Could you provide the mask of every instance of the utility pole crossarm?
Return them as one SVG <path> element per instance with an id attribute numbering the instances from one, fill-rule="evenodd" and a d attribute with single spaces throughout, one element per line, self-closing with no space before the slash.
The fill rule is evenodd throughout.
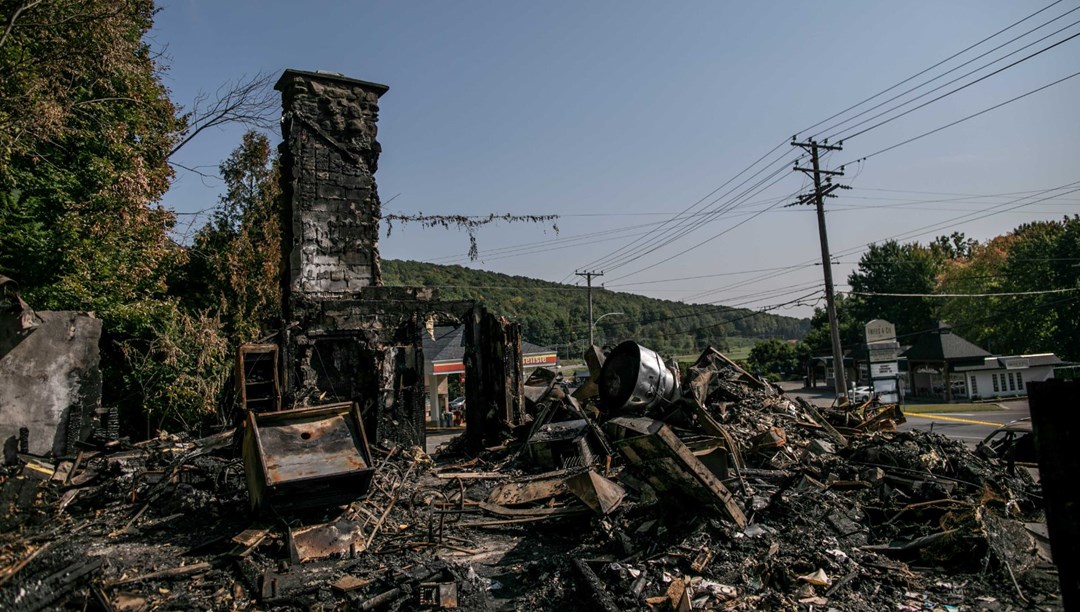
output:
<path id="1" fill-rule="evenodd" d="M 838 151 L 842 150 L 842 142 L 837 145 L 829 145 L 825 143 L 818 143 L 812 139 L 807 142 L 801 143 L 793 139 L 791 144 L 805 149 L 809 152 L 811 148 L 817 148 L 820 152 L 821 150 L 828 151 Z"/>
<path id="2" fill-rule="evenodd" d="M 799 171 L 810 174 L 826 175 L 833 176 L 844 176 L 844 171 L 815 170 L 812 168 L 805 168 L 796 166 L 792 169 Z"/>

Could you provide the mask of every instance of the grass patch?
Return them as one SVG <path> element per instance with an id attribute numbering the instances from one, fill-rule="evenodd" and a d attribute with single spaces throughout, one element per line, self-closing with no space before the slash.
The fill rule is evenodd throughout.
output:
<path id="1" fill-rule="evenodd" d="M 954 403 L 950 404 L 904 404 L 903 411 L 910 414 L 919 414 L 983 412 L 999 411 L 1003 408 L 995 403 Z"/>
<path id="2" fill-rule="evenodd" d="M 749 358 L 753 346 L 732 346 L 727 352 L 723 353 L 732 360 L 743 361 Z"/>

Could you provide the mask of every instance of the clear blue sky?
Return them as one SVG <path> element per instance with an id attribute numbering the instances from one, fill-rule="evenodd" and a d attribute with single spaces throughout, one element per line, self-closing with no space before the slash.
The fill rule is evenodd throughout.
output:
<path id="1" fill-rule="evenodd" d="M 792 135 L 930 66 L 1051 3 L 987 0 L 892 2 L 643 2 L 633 1 L 287 2 L 164 0 L 152 36 L 171 58 L 166 82 L 179 104 L 247 73 L 322 69 L 391 86 L 381 101 L 379 132 L 383 153 L 376 179 L 386 212 L 464 214 L 561 214 L 559 235 L 542 225 L 493 226 L 478 232 L 481 261 L 467 262 L 467 237 L 456 231 L 398 227 L 381 244 L 382 257 L 449 263 L 558 281 L 585 265 L 609 270 L 603 279 L 609 287 L 658 297 L 759 307 L 795 299 L 820 287 L 821 267 L 812 265 L 762 280 L 767 270 L 820 261 L 816 223 L 811 207 L 763 209 L 806 184 L 802 174 L 784 170 L 774 185 L 661 249 L 628 263 L 625 255 L 592 264 L 631 242 L 691 205 Z M 956 199 L 969 194 L 993 195 L 1040 190 L 1080 181 L 1079 77 L 949 129 L 846 168 L 842 182 L 854 187 L 829 202 L 828 224 L 840 290 L 863 245 L 968 213 L 977 213 L 1024 195 Z M 826 161 L 833 168 L 1074 73 L 1080 68 L 1080 37 L 847 143 Z M 918 239 L 958 230 L 982 241 L 1026 222 L 1080 212 L 1080 191 L 996 215 L 953 223 Z M 221 183 L 181 171 L 164 204 L 184 213 L 214 206 Z M 179 154 L 180 164 L 213 168 L 239 143 L 240 128 L 204 134 Z M 1077 6 L 1068 0 L 879 100 L 896 94 Z M 895 102 L 901 102 L 1078 20 L 1080 10 Z M 927 100 L 1079 31 L 1080 24 L 922 100 Z M 758 176 L 763 178 L 793 160 L 799 152 L 785 144 L 773 155 L 787 159 Z M 543 243 L 531 254 L 502 250 L 529 243 Z M 677 253 L 720 233 L 719 237 L 682 256 Z M 809 305 L 777 312 L 808 316 Z M 599 234 L 587 242 L 566 240 L 580 234 Z M 727 276 L 657 282 L 707 274 Z"/>

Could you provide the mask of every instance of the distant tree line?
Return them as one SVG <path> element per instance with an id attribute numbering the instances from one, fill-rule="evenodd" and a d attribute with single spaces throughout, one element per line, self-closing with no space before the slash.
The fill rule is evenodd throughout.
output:
<path id="1" fill-rule="evenodd" d="M 478 270 L 456 265 L 440 265 L 413 261 L 383 260 L 382 265 L 384 284 L 393 285 L 438 287 L 441 298 L 451 300 L 476 300 L 495 312 L 513 318 L 522 324 L 523 337 L 530 342 L 558 349 L 564 357 L 580 357 L 589 339 L 588 302 L 586 288 Z M 728 337 L 738 337 L 799 339 L 807 332 L 809 320 L 718 306 L 690 304 L 594 288 L 594 318 L 608 313 L 622 313 L 605 317 L 597 323 L 594 334 L 597 343 L 612 345 L 629 338 L 665 354 L 678 355 L 697 352 L 710 345 L 725 349 Z"/>
<path id="2" fill-rule="evenodd" d="M 885 319 L 895 324 L 901 344 L 912 344 L 920 333 L 936 328 L 938 322 L 949 322 L 957 334 L 995 354 L 1015 354 L 1051 352 L 1068 361 L 1080 360 L 1080 215 L 1055 220 L 1024 223 L 1009 233 L 981 242 L 967 238 L 960 232 L 938 237 L 926 244 L 891 241 L 871 245 L 848 278 L 851 293 L 838 299 L 837 308 L 842 345 L 849 350 L 863 343 L 863 324 L 874 319 Z M 771 372 L 798 356 L 831 353 L 827 315 L 822 308 L 816 310 L 801 346 L 793 346 L 788 361 L 776 359 L 777 347 L 769 344 L 757 355 L 750 355 L 754 366 Z"/>

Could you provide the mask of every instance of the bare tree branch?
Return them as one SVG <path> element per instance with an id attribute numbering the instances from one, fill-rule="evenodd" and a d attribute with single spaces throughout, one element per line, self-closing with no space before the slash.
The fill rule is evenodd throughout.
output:
<path id="1" fill-rule="evenodd" d="M 2 47 L 9 37 L 19 16 L 24 12 L 33 8 L 44 0 L 32 0 L 19 5 L 14 11 L 7 21 L 4 33 L 0 38 L 0 47 Z"/>
<path id="2" fill-rule="evenodd" d="M 279 103 L 272 87 L 272 75 L 261 72 L 250 78 L 244 77 L 221 85 L 213 98 L 204 93 L 200 93 L 193 102 L 191 110 L 183 116 L 188 125 L 178 142 L 169 153 L 170 157 L 198 135 L 207 129 L 231 123 L 236 123 L 262 129 L 269 129 L 277 124 Z"/>
<path id="3" fill-rule="evenodd" d="M 171 160 L 167 162 L 173 166 L 200 176 L 200 177 L 213 179 L 217 181 L 223 181 L 222 177 L 204 172 L 195 167 L 187 166 Z"/>

